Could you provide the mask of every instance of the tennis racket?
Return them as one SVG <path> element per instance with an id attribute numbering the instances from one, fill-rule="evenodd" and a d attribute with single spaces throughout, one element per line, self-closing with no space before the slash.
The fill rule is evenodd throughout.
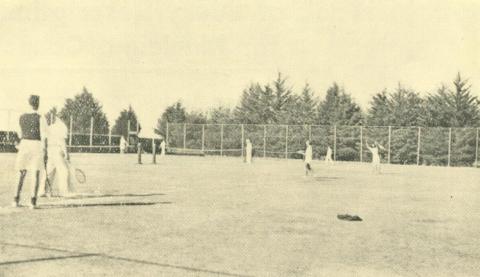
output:
<path id="1" fill-rule="evenodd" d="M 82 184 L 86 182 L 86 176 L 83 170 L 79 169 L 80 168 L 75 168 L 74 171 L 74 175 L 78 183 Z"/>

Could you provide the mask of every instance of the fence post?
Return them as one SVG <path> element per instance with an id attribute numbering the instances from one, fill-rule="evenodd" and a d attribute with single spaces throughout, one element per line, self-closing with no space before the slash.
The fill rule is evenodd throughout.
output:
<path id="1" fill-rule="evenodd" d="M 138 164 L 142 164 L 142 144 L 143 143 L 139 142 L 137 144 L 137 152 L 138 160 Z"/>
<path id="2" fill-rule="evenodd" d="M 165 148 L 169 147 L 168 146 L 169 130 L 169 124 L 167 120 L 166 124 L 166 128 L 165 141 Z M 162 151 L 162 155 L 164 154 Z"/>
<path id="3" fill-rule="evenodd" d="M 7 112 L 7 126 L 8 128 L 6 134 L 7 143 L 10 143 L 10 133 L 11 127 L 10 129 L 11 116 L 11 112 L 9 109 Z M 20 137 L 20 134 L 17 134 L 18 137 Z"/>
<path id="4" fill-rule="evenodd" d="M 452 128 L 449 128 L 449 132 L 448 145 L 448 155 L 447 166 L 450 167 L 451 159 L 451 146 L 452 132 Z"/>
<path id="5" fill-rule="evenodd" d="M 91 117 L 90 128 L 90 146 L 94 145 L 93 144 L 93 129 L 94 119 L 95 118 Z"/>
<path id="6" fill-rule="evenodd" d="M 333 140 L 334 138 L 333 157 L 335 162 L 336 160 L 336 125 L 334 125 L 334 132 L 333 137 L 334 135 Z"/>
<path id="7" fill-rule="evenodd" d="M 392 163 L 391 162 L 391 126 L 388 126 L 388 164 Z"/>
<path id="8" fill-rule="evenodd" d="M 242 139 L 241 146 L 241 157 L 244 158 L 244 140 L 245 142 L 244 133 L 244 124 L 241 124 L 241 141 Z"/>
<path id="9" fill-rule="evenodd" d="M 224 124 L 221 124 L 221 129 L 220 134 L 221 132 L 220 145 L 220 155 L 223 156 L 223 136 Z"/>
<path id="10" fill-rule="evenodd" d="M 363 162 L 363 126 L 360 126 L 360 162 Z"/>
<path id="11" fill-rule="evenodd" d="M 263 156 L 265 159 L 266 155 L 266 136 L 267 130 L 266 125 L 264 125 L 264 129 L 263 144 Z"/>
<path id="12" fill-rule="evenodd" d="M 205 124 L 202 124 L 202 146 L 201 146 L 202 148 L 202 152 L 204 152 L 205 146 Z"/>
<path id="13" fill-rule="evenodd" d="M 184 123 L 183 126 L 183 149 L 185 153 L 186 147 L 186 123 Z"/>
<path id="14" fill-rule="evenodd" d="M 475 156 L 475 167 L 478 167 L 478 152 L 479 136 L 479 130 L 480 129 L 476 128 L 476 141 Z"/>
<path id="15" fill-rule="evenodd" d="M 288 125 L 284 126 L 286 127 L 285 132 L 286 130 L 285 139 L 285 159 L 288 159 Z"/>
<path id="16" fill-rule="evenodd" d="M 109 127 L 108 143 L 109 146 L 111 146 L 112 131 L 111 127 L 110 129 Z"/>
<path id="17" fill-rule="evenodd" d="M 73 128 L 73 116 L 70 116 L 69 131 L 69 146 L 72 146 Z"/>
<path id="18" fill-rule="evenodd" d="M 421 141 L 421 127 L 418 127 L 417 145 L 417 165 L 421 164 L 420 163 L 420 157 Z"/>

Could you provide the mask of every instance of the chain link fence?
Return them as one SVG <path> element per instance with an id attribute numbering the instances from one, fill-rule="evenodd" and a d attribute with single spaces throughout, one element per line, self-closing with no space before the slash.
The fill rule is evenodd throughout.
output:
<path id="1" fill-rule="evenodd" d="M 199 153 L 207 155 L 230 156 L 244 156 L 245 139 L 252 141 L 254 157 L 269 158 L 298 159 L 304 157 L 298 152 L 304 150 L 306 140 L 310 140 L 314 153 L 314 159 L 323 160 L 329 146 L 332 150 L 334 161 L 345 161 L 371 162 L 371 155 L 365 144 L 376 142 L 384 147 L 380 152 L 382 163 L 442 166 L 477 166 L 478 160 L 479 128 L 453 128 L 374 126 L 334 126 L 312 125 L 271 125 L 249 124 L 199 124 L 167 123 L 165 137 L 168 153 Z M 111 129 L 103 133 L 95 133 L 95 123 L 92 118 L 87 132 L 78 130 L 75 118 L 71 117 L 66 124 L 68 128 L 67 144 L 70 152 L 119 153 L 121 134 L 112 133 Z M 18 139 L 17 128 L 20 112 L 12 110 L 0 110 L 0 152 L 16 152 L 15 143 Z M 138 152 L 137 145 L 141 143 L 143 151 L 151 153 L 154 146 L 158 154 L 161 139 L 149 138 L 138 138 L 138 126 L 130 126 L 130 122 L 125 122 L 128 132 L 125 138 L 128 144 L 127 152 Z"/>
<path id="2" fill-rule="evenodd" d="M 314 159 L 324 160 L 328 147 L 332 149 L 334 161 L 345 161 L 371 162 L 371 155 L 366 145 L 376 142 L 384 148 L 380 151 L 382 163 L 442 166 L 476 166 L 478 162 L 478 128 L 443 128 L 421 127 L 375 126 L 332 126 L 310 125 L 267 125 L 245 124 L 197 124 L 169 123 L 166 134 L 167 148 L 176 152 L 191 152 L 198 151 L 208 155 L 229 156 L 243 156 L 246 138 L 251 140 L 253 147 L 254 157 L 271 158 L 299 159 L 303 157 L 299 152 L 305 149 L 305 140 L 310 140 L 314 153 Z"/>
<path id="3" fill-rule="evenodd" d="M 112 132 L 111 128 L 104 133 L 96 133 L 95 122 L 93 118 L 90 121 L 90 129 L 83 133 L 78 127 L 78 122 L 74 117 L 70 117 L 69 122 L 64 122 L 68 129 L 67 145 L 69 152 L 76 153 L 120 153 L 120 143 L 122 135 L 117 133 Z M 15 144 L 19 141 L 18 127 L 18 122 L 21 112 L 13 110 L 0 110 L 0 152 L 16 152 Z M 126 152 L 136 153 L 138 150 L 138 143 L 140 142 L 142 146 L 142 150 L 148 153 L 152 152 L 154 146 L 158 154 L 161 139 L 155 138 L 138 138 L 138 126 L 133 126 L 127 121 L 124 129 L 128 129 L 127 134 L 124 138 L 127 142 L 127 147 Z M 191 134 L 189 138 L 192 140 L 194 134 Z M 189 145 L 191 148 L 195 145 Z M 49 118 L 48 122 L 52 121 Z"/>

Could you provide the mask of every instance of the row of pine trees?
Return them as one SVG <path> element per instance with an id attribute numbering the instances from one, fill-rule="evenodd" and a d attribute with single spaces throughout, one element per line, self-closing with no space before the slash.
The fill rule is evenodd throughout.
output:
<path id="1" fill-rule="evenodd" d="M 256 124 L 286 124 L 295 125 L 312 124 L 316 125 L 413 126 L 438 127 L 477 127 L 480 122 L 480 102 L 471 90 L 471 85 L 459 73 L 450 85 L 443 85 L 434 92 L 423 96 L 418 92 L 400 85 L 392 90 L 384 90 L 374 95 L 367 110 L 362 110 L 352 97 L 341 87 L 337 83 L 333 83 L 327 90 L 324 98 L 320 100 L 307 82 L 299 93 L 294 93 L 286 78 L 280 72 L 276 79 L 267 84 L 252 83 L 244 89 L 239 102 L 233 110 L 227 107 L 215 107 L 205 112 L 187 111 L 180 101 L 168 107 L 157 124 L 160 131 L 165 122 L 184 123 L 233 123 Z"/>
<path id="2" fill-rule="evenodd" d="M 392 163 L 417 163 L 417 134 L 414 129 L 397 128 L 414 126 L 433 127 L 476 127 L 480 125 L 480 102 L 473 92 L 468 80 L 458 74 L 451 83 L 440 86 L 433 93 L 423 94 L 400 84 L 394 89 L 381 91 L 373 96 L 367 109 L 362 109 L 344 88 L 333 82 L 321 100 L 307 82 L 299 92 L 294 92 L 286 77 L 279 73 L 273 81 L 266 84 L 252 83 L 243 90 L 238 103 L 233 109 L 225 106 L 217 106 L 204 111 L 189 110 L 179 101 L 169 106 L 162 112 L 157 124 L 157 133 L 165 135 L 167 123 L 230 123 L 284 125 L 316 125 L 337 126 L 336 156 L 337 160 L 359 160 L 363 157 L 359 140 L 358 128 L 343 128 L 340 126 L 393 126 L 390 157 Z M 81 135 L 76 136 L 73 143 L 80 145 L 88 141 L 92 116 L 94 120 L 94 134 L 108 134 L 110 127 L 101 104 L 85 87 L 83 92 L 66 101 L 64 107 L 59 111 L 54 107 L 49 113 L 58 114 L 68 126 L 70 118 L 74 118 L 73 127 L 74 132 Z M 422 139 L 422 154 L 421 163 L 442 165 L 448 163 L 447 136 L 445 129 L 437 128 L 428 128 L 428 132 L 424 132 Z M 476 158 L 476 144 L 475 129 L 457 130 L 450 140 L 452 142 L 450 159 L 452 164 L 472 165 Z M 112 133 L 126 137 L 128 130 L 127 122 L 130 122 L 130 130 L 134 130 L 138 122 L 137 116 L 132 107 L 121 111 L 112 128 Z M 332 128 L 322 134 L 326 137 L 312 142 L 319 145 L 316 154 L 317 158 L 323 156 L 327 146 L 332 146 Z M 370 129 L 368 136 L 373 137 L 381 143 L 386 143 L 385 129 Z M 282 140 L 270 142 L 279 145 L 269 145 L 274 149 L 282 149 Z M 105 144 L 105 137 L 99 137 L 96 143 Z M 232 140 L 239 140 L 233 136 Z"/>

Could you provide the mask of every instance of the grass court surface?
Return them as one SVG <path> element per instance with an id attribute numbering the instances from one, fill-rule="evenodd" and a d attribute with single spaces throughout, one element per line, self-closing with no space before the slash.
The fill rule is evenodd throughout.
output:
<path id="1" fill-rule="evenodd" d="M 255 159 L 252 165 L 245 164 L 238 158 L 168 156 L 164 158 L 157 157 L 157 165 L 149 164 L 151 157 L 144 156 L 145 165 L 136 165 L 136 155 L 102 154 L 72 154 L 72 162 L 87 173 L 87 182 L 77 187 L 82 196 L 65 199 L 40 199 L 38 210 L 10 208 L 17 176 L 13 171 L 15 155 L 2 153 L 0 176 L 0 276 L 478 276 L 480 263 L 480 170 L 472 168 L 455 168 L 384 165 L 382 175 L 373 175 L 369 164 L 345 163 L 326 165 L 320 162 L 313 163 L 316 176 L 304 177 L 303 164 L 300 160 Z M 342 213 L 359 214 L 363 222 L 339 221 L 336 216 Z M 28 201 L 30 186 L 27 178 L 22 201 Z"/>

